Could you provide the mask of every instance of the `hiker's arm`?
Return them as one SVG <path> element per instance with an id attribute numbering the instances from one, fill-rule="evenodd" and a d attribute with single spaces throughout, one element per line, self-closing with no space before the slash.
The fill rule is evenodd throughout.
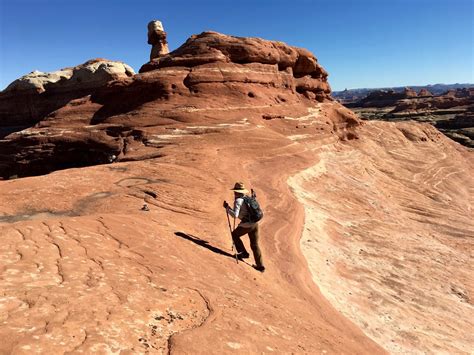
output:
<path id="1" fill-rule="evenodd" d="M 239 215 L 243 199 L 239 198 L 234 201 L 234 207 L 232 210 L 229 206 L 227 209 L 227 211 L 232 217 L 237 218 Z"/>

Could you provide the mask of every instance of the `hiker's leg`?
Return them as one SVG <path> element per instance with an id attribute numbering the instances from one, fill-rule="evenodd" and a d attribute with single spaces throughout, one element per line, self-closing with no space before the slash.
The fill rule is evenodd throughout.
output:
<path id="1" fill-rule="evenodd" d="M 250 229 L 238 226 L 232 233 L 232 237 L 236 248 L 236 252 L 238 253 L 242 253 L 246 254 L 248 253 L 240 237 L 248 233 Z"/>
<path id="2" fill-rule="evenodd" d="M 253 229 L 249 232 L 250 243 L 251 247 L 255 259 L 256 267 L 263 266 L 263 262 L 262 258 L 261 251 L 258 244 L 259 236 L 259 229 L 258 222 Z"/>

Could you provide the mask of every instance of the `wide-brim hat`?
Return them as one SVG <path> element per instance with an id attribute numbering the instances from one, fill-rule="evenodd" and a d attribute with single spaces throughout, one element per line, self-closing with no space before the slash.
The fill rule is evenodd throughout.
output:
<path id="1" fill-rule="evenodd" d="M 249 192 L 245 187 L 245 185 L 244 184 L 240 182 L 236 182 L 234 186 L 231 190 L 235 192 L 242 193 L 244 194 Z"/>

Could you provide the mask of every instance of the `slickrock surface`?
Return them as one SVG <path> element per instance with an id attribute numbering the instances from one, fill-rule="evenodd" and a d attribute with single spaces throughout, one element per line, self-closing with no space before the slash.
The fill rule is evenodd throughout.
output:
<path id="1" fill-rule="evenodd" d="M 78 169 L 63 170 L 44 176 L 5 181 L 0 184 L 2 224 L 2 301 L 5 317 L 1 326 L 2 352 L 116 351 L 121 350 L 163 352 L 243 352 L 336 352 L 348 353 L 381 352 L 380 348 L 337 312 L 320 296 L 299 249 L 298 241 L 303 221 L 303 210 L 285 185 L 288 175 L 300 170 L 315 159 L 313 152 L 297 142 L 295 124 L 306 124 L 300 135 L 305 137 L 327 123 L 317 123 L 313 118 L 340 115 L 331 104 L 313 107 L 304 117 L 263 119 L 260 113 L 252 118 L 253 108 L 239 109 L 240 121 L 234 118 L 205 126 L 188 124 L 182 130 L 161 139 L 171 141 L 161 159 L 121 163 Z M 221 200 L 231 198 L 228 188 L 237 176 L 257 189 L 267 214 L 262 226 L 262 245 L 268 271 L 261 275 L 245 263 L 235 264 Z M 329 118 L 331 129 L 318 135 L 324 142 L 335 142 L 339 138 L 331 132 L 334 123 Z M 144 202 L 151 206 L 149 213 L 140 210 Z M 285 209 L 271 202 L 278 201 Z"/>
<path id="2" fill-rule="evenodd" d="M 305 209 L 305 226 L 300 245 L 323 295 L 377 342 L 393 353 L 471 353 L 474 342 L 473 333 L 465 330 L 473 328 L 474 260 L 473 256 L 474 216 L 473 208 L 474 185 L 472 177 L 472 152 L 468 155 L 456 149 L 433 128 L 426 124 L 400 123 L 395 124 L 372 122 L 360 129 L 359 135 L 364 137 L 348 147 L 322 150 L 318 164 L 290 178 L 289 182 Z"/>
<path id="3" fill-rule="evenodd" d="M 109 82 L 91 93 L 68 102 L 30 128 L 6 136 L 0 143 L 0 167 L 3 175 L 43 175 L 0 181 L 0 353 L 28 354 L 35 353 L 241 353 L 376 354 L 391 351 L 469 353 L 474 341 L 466 330 L 473 327 L 472 294 L 473 227 L 472 198 L 474 190 L 472 153 L 426 124 L 363 122 L 352 112 L 330 99 L 325 73 L 310 53 L 276 42 L 233 37 L 209 32 L 193 37 L 178 50 L 145 65 L 147 72 Z M 229 190 L 236 180 L 254 188 L 266 214 L 261 224 L 261 243 L 266 270 L 262 275 L 245 262 L 235 263 L 222 200 L 234 197 Z M 256 56 L 264 47 L 270 51 L 268 63 Z"/>

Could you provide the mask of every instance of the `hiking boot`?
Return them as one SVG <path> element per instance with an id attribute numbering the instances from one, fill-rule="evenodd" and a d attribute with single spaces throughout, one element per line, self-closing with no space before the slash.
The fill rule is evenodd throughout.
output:
<path id="1" fill-rule="evenodd" d="M 263 273 L 265 271 L 265 267 L 263 265 L 259 266 L 255 265 L 252 265 L 254 269 Z"/>
<path id="2" fill-rule="evenodd" d="M 241 260 L 249 258 L 250 255 L 248 254 L 250 253 L 244 252 L 240 253 L 238 253 L 237 256 L 238 259 Z"/>

